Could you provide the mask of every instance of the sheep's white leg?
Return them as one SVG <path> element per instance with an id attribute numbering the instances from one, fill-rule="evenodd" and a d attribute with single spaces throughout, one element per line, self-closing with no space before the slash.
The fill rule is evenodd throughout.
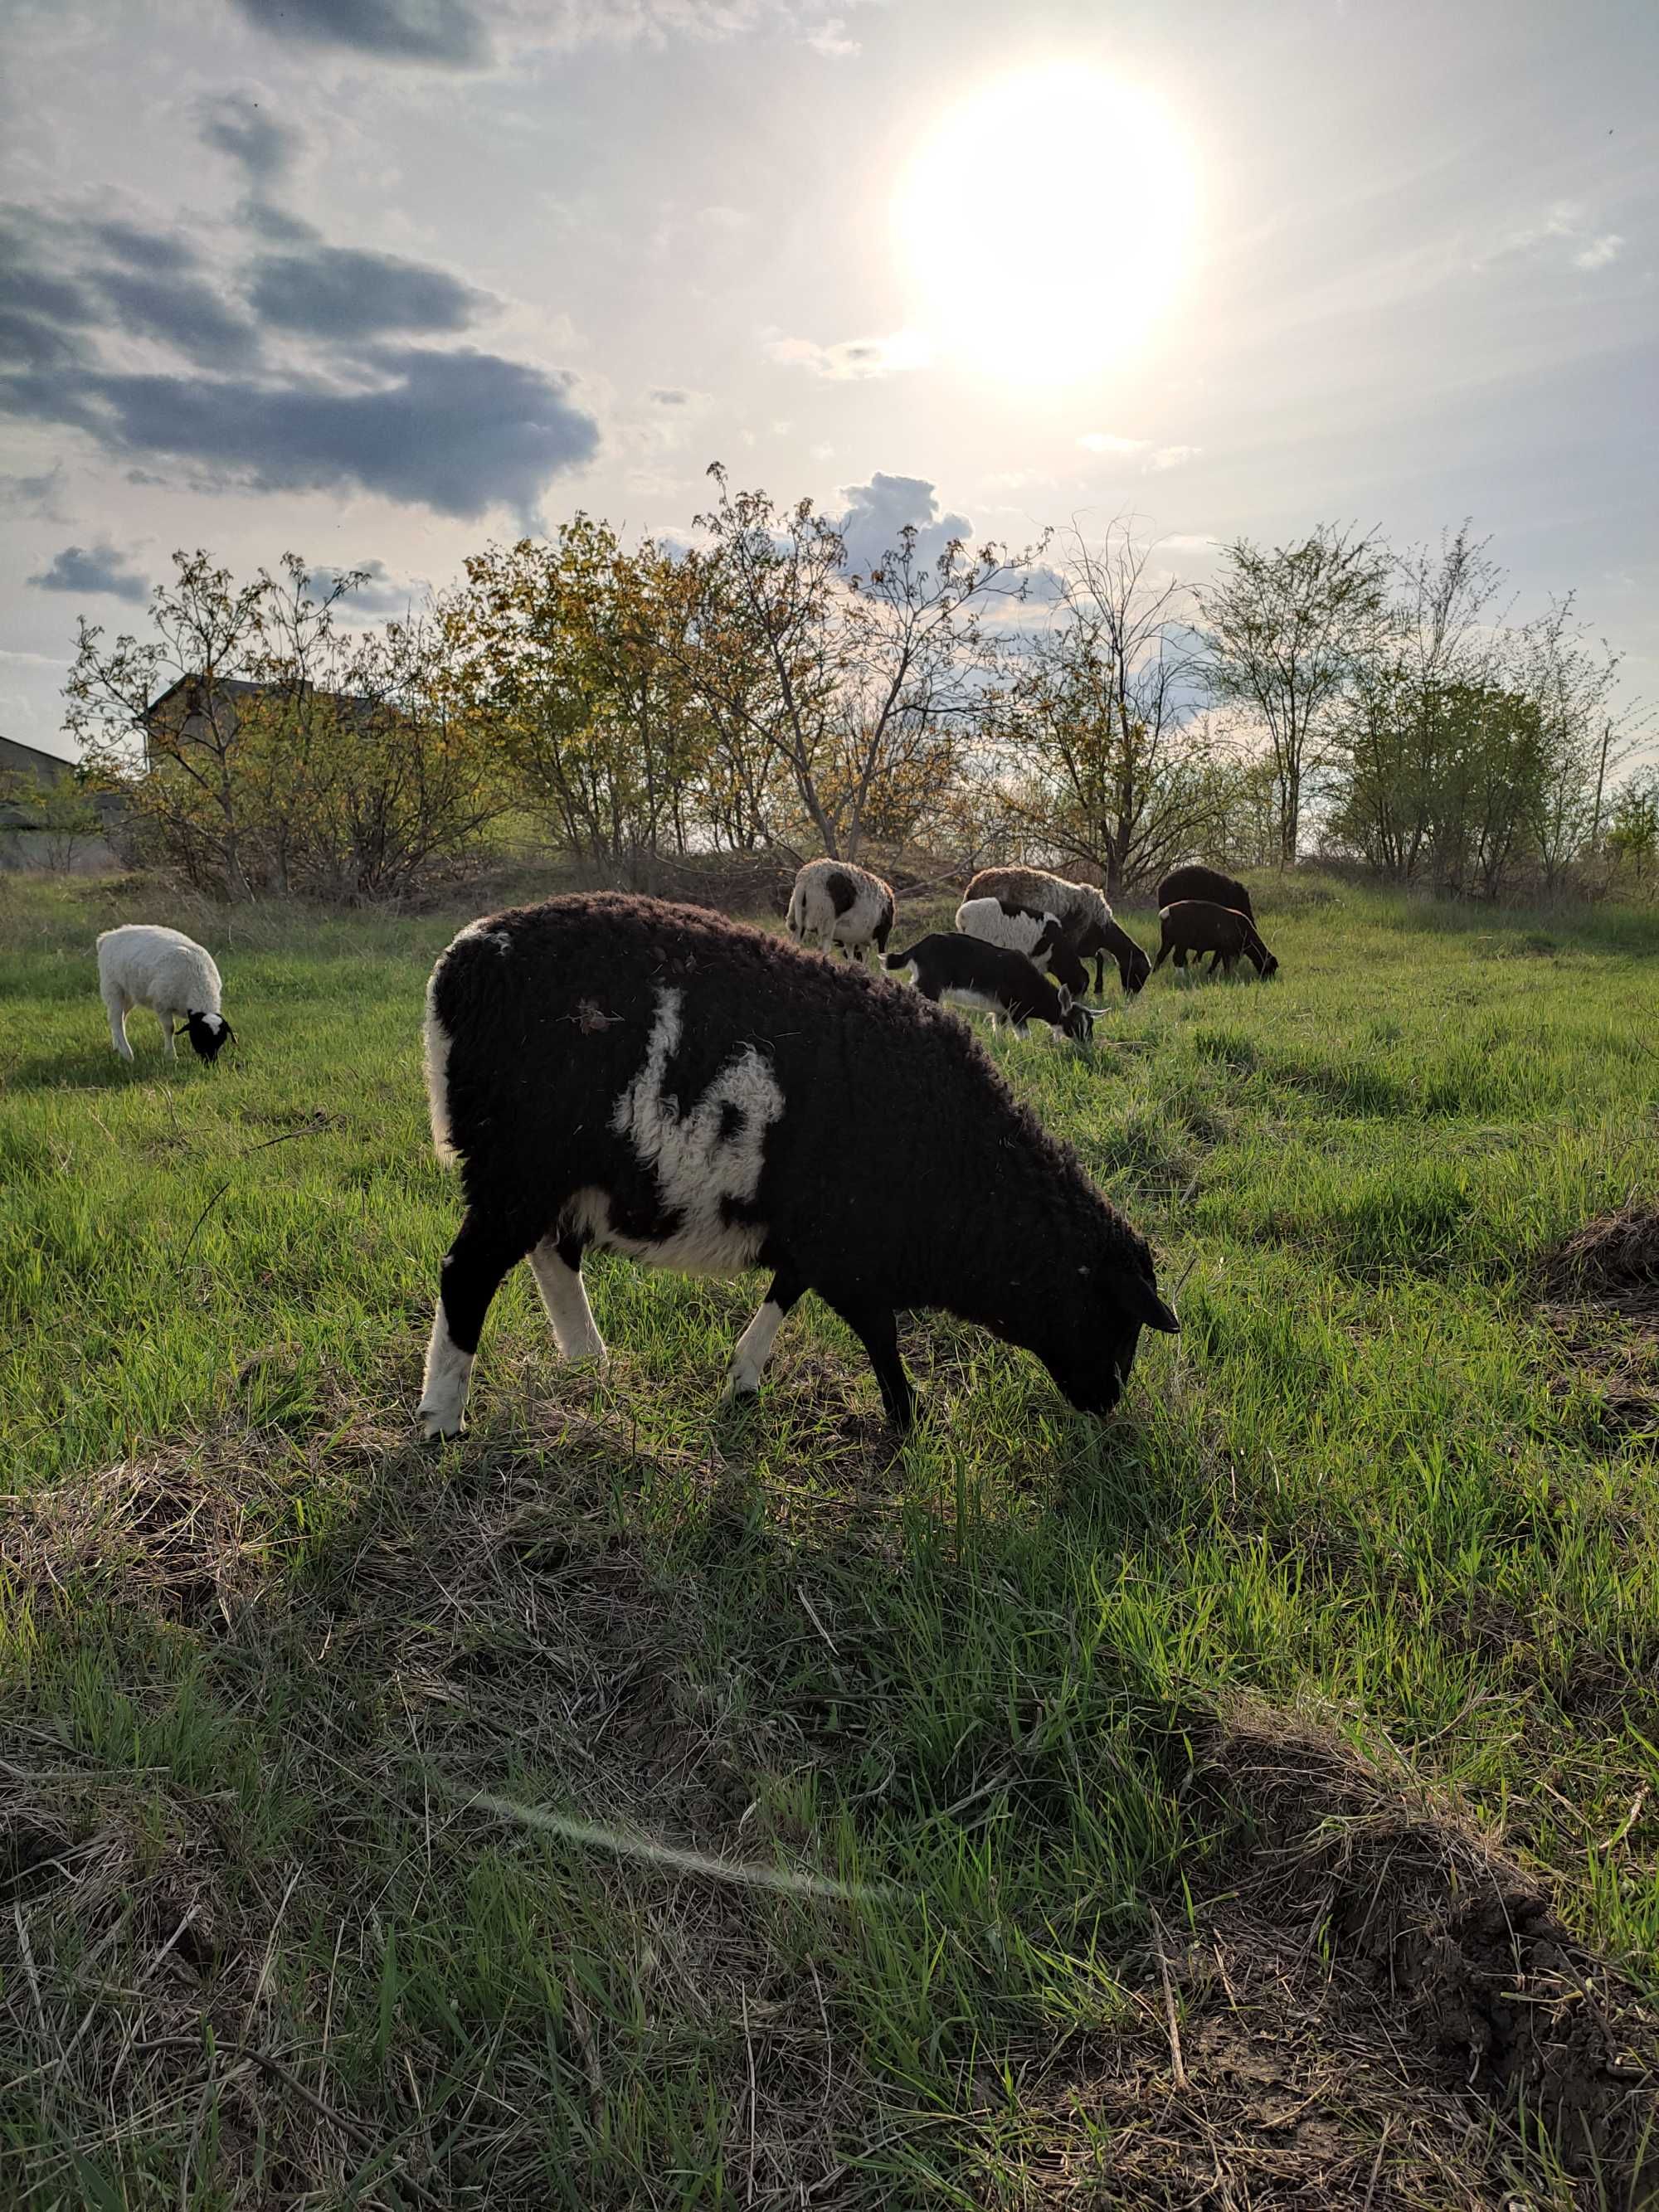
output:
<path id="1" fill-rule="evenodd" d="M 118 992 L 111 992 L 105 999 L 114 1048 L 122 1057 L 131 1062 L 135 1055 L 126 1031 L 126 1019 L 130 1008 L 129 1002 Z"/>
<path id="2" fill-rule="evenodd" d="M 422 1393 L 416 1412 L 427 1440 L 453 1437 L 460 1431 L 474 1356 L 458 1346 L 451 1335 L 441 1297 L 436 1312 L 425 1364 Z"/>
<path id="3" fill-rule="evenodd" d="M 781 1274 L 774 1279 L 767 1297 L 735 1346 L 722 1395 L 726 1401 L 757 1392 L 784 1319 L 801 1294 L 801 1285 Z"/>
<path id="4" fill-rule="evenodd" d="M 550 1322 L 559 1351 L 567 1359 L 605 1359 L 606 1348 L 595 1323 L 580 1271 L 580 1246 L 574 1247 L 577 1264 L 573 1266 L 561 1253 L 557 1239 L 547 1237 L 532 1249 L 528 1258 Z"/>
<path id="5" fill-rule="evenodd" d="M 161 1026 L 166 1054 L 173 1060 L 177 1058 L 173 1018 L 164 1010 L 157 1008 L 156 1017 Z"/>

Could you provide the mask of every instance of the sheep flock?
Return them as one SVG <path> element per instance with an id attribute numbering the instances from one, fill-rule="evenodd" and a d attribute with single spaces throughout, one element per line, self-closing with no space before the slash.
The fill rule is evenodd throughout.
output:
<path id="1" fill-rule="evenodd" d="M 417 1416 L 428 1439 L 459 1435 L 483 1322 L 500 1282 L 521 1260 L 530 1266 L 562 1356 L 599 1362 L 606 1353 L 581 1275 L 585 1255 L 605 1250 L 686 1273 L 719 1276 L 764 1268 L 769 1286 L 730 1360 L 727 1398 L 755 1393 L 786 1317 L 809 1290 L 830 1307 L 864 1346 L 890 1425 L 908 1428 L 917 1401 L 898 1349 L 897 1316 L 938 1308 L 1033 1353 L 1078 1410 L 1108 1414 L 1122 1395 L 1143 1330 L 1176 1331 L 1148 1245 L 1016 1097 L 952 1004 L 1086 1049 L 1100 1010 L 1085 1005 L 1091 958 L 1098 994 L 1109 955 L 1128 996 L 1160 965 L 1208 954 L 1212 974 L 1247 958 L 1262 978 L 1276 972 L 1241 884 L 1199 866 L 1176 871 L 1158 886 L 1161 942 L 1155 963 L 1121 926 L 1100 891 L 1031 867 L 980 872 L 968 884 L 954 926 L 888 952 L 898 906 L 891 885 L 855 864 L 824 859 L 803 866 L 790 892 L 785 938 L 698 908 L 614 893 L 568 895 L 474 921 L 441 954 L 428 983 L 423 1048 L 432 1133 L 440 1159 L 458 1164 L 465 1212 L 442 1267 Z M 106 932 L 97 942 L 100 986 L 116 1051 L 132 1060 L 125 1021 L 138 1006 L 155 1012 L 169 1055 L 179 1034 L 209 1065 L 233 1038 L 211 954 L 175 929 L 141 923 Z"/>

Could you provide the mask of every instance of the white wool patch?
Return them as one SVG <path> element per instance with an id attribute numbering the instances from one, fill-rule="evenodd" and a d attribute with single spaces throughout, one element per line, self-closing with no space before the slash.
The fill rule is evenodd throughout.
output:
<path id="1" fill-rule="evenodd" d="M 738 1273 L 754 1263 L 766 1233 L 762 1226 L 732 1224 L 723 1217 L 727 1203 L 752 1204 L 759 1188 L 767 1130 L 784 1112 L 784 1098 L 770 1062 L 752 1044 L 742 1048 L 686 1111 L 663 1087 L 668 1062 L 682 1036 L 684 993 L 666 986 L 658 993 L 654 1021 L 644 1066 L 617 1101 L 611 1123 L 655 1176 L 663 1201 L 680 1215 L 679 1225 L 670 1237 L 651 1243 L 623 1236 L 611 1224 L 606 1195 L 594 1190 L 579 1194 L 566 1218 L 587 1231 L 594 1241 L 649 1263 L 692 1273 Z M 723 1109 L 730 1106 L 741 1117 L 736 1129 L 722 1136 Z"/>
<path id="2" fill-rule="evenodd" d="M 440 1162 L 448 1164 L 455 1159 L 448 1104 L 447 1064 L 452 1040 L 434 1007 L 434 982 L 428 981 L 427 999 L 428 1010 L 423 1029 L 423 1066 L 434 1151 Z"/>

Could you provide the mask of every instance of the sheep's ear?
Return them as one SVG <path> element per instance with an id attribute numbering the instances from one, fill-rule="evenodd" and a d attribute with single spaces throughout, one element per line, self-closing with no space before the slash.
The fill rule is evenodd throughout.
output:
<path id="1" fill-rule="evenodd" d="M 1133 1279 L 1133 1289 L 1130 1301 L 1135 1318 L 1145 1327 L 1167 1334 L 1180 1334 L 1180 1323 L 1172 1308 L 1164 1302 L 1150 1281 L 1138 1276 Z"/>

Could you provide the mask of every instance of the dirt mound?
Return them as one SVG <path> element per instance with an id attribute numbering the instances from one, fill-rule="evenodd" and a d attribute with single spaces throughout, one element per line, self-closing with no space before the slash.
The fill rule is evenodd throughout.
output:
<path id="1" fill-rule="evenodd" d="M 1547 1258 L 1541 1273 L 1546 1294 L 1560 1305 L 1593 1304 L 1659 1324 L 1659 1207 L 1631 1205 L 1577 1231 Z"/>
<path id="2" fill-rule="evenodd" d="M 1223 1863 L 1232 1887 L 1217 1923 L 1232 1934 L 1277 1930 L 1270 1952 L 1290 1948 L 1303 1963 L 1292 1979 L 1305 1989 L 1315 1976 L 1329 2035 L 1372 2048 L 1377 2069 L 1477 2110 L 1544 2125 L 1570 2169 L 1659 2191 L 1659 2140 L 1649 2145 L 1659 2085 L 1659 2036 L 1627 1986 L 1563 1926 L 1543 1886 L 1468 1825 L 1328 1738 L 1257 1712 L 1218 1724 L 1197 1751 L 1198 1781 L 1218 1798 L 1236 1826 Z"/>

